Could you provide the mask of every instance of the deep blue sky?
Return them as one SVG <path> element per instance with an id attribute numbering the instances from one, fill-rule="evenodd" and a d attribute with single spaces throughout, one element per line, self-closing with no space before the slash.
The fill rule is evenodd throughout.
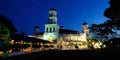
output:
<path id="1" fill-rule="evenodd" d="M 86 21 L 88 24 L 89 25 L 93 23 L 99 24 L 105 22 L 103 21 L 107 20 L 107 18 L 103 16 L 103 14 L 105 10 L 105 9 L 109 7 L 109 0 L 0 0 L 0 14 L 4 15 L 6 17 L 12 21 L 19 33 L 20 32 L 26 32 L 26 34 L 33 34 L 34 28 L 35 25 L 39 25 L 40 29 L 40 33 L 42 31 L 44 31 L 44 24 L 47 23 L 48 19 L 48 12 L 50 9 L 51 8 L 55 8 L 57 10 L 58 14 L 57 13 L 58 19 L 58 24 L 61 26 L 65 26 L 65 28 L 73 30 L 76 30 L 81 32 L 81 27 L 83 26 L 81 26 L 84 21 Z"/>

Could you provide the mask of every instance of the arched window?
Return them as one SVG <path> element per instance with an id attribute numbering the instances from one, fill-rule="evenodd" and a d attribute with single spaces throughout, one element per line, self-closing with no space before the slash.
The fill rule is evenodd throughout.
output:
<path id="1" fill-rule="evenodd" d="M 46 28 L 46 32 L 48 32 L 48 28 Z"/>
<path id="2" fill-rule="evenodd" d="M 55 26 L 53 29 L 53 32 L 55 32 Z"/>
<path id="3" fill-rule="evenodd" d="M 50 28 L 50 32 L 52 32 L 52 28 Z"/>

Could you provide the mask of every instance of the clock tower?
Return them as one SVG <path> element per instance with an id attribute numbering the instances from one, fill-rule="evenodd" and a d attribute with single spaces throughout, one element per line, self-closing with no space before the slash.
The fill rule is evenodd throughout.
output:
<path id="1" fill-rule="evenodd" d="M 56 9 L 52 8 L 51 8 L 49 12 L 49 15 L 48 22 L 49 23 L 45 24 L 45 32 L 43 36 L 44 38 L 44 40 L 53 40 L 54 41 L 55 39 L 56 41 L 59 35 L 59 25 L 57 23 L 57 13 Z"/>

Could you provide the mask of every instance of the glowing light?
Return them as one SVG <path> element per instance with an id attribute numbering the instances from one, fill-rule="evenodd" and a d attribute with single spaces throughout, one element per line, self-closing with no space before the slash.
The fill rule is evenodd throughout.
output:
<path id="1" fill-rule="evenodd" d="M 97 42 L 98 43 L 94 43 L 94 48 L 101 48 L 101 43 Z"/>
<path id="2" fill-rule="evenodd" d="M 79 38 L 80 41 L 87 41 L 86 38 L 86 34 L 84 33 L 80 35 Z"/>
<path id="3" fill-rule="evenodd" d="M 0 56 L 4 55 L 3 54 L 3 51 L 0 51 Z"/>
<path id="4" fill-rule="evenodd" d="M 102 48 L 105 48 L 106 46 L 107 45 L 103 45 Z"/>
<path id="5" fill-rule="evenodd" d="M 12 51 L 12 49 L 11 49 L 7 52 L 11 53 Z"/>
<path id="6" fill-rule="evenodd" d="M 43 51 L 46 49 L 43 47 L 41 47 L 40 50 Z"/>
<path id="7" fill-rule="evenodd" d="M 28 35 L 28 37 L 35 37 L 32 35 Z"/>
<path id="8" fill-rule="evenodd" d="M 10 40 L 12 41 L 9 43 L 14 44 L 14 40 Z"/>
<path id="9" fill-rule="evenodd" d="M 32 52 L 31 48 L 26 48 L 28 49 L 23 49 L 23 52 L 27 53 L 27 54 Z"/>
<path id="10" fill-rule="evenodd" d="M 49 38 L 48 41 L 53 43 L 53 38 Z"/>

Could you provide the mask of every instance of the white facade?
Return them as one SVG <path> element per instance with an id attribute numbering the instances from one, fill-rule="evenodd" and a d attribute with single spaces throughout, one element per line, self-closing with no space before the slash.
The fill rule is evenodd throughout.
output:
<path id="1" fill-rule="evenodd" d="M 75 48 L 76 45 L 81 48 L 82 47 L 86 48 L 88 46 L 83 44 L 87 42 L 87 34 L 89 34 L 88 26 L 87 23 L 83 23 L 82 28 L 82 33 L 80 34 L 79 32 L 75 31 L 67 30 L 71 32 L 69 33 L 64 33 L 63 31 L 62 35 L 59 31 L 60 31 L 59 25 L 57 23 L 57 13 L 55 9 L 50 9 L 49 13 L 49 17 L 48 22 L 49 23 L 45 24 L 45 30 L 43 34 L 36 37 L 36 38 L 46 40 L 57 40 L 57 44 L 60 45 L 62 44 L 63 47 L 63 44 L 65 49 L 70 48 L 72 49 Z M 65 43 L 59 43 L 59 41 L 63 41 Z M 76 33 L 73 33 L 74 32 Z"/>
<path id="2" fill-rule="evenodd" d="M 48 24 L 45 24 L 45 31 L 43 35 L 43 39 L 46 40 L 51 40 L 49 39 L 53 40 L 57 40 L 59 32 L 59 25 L 57 23 L 57 13 L 55 9 L 50 9 L 49 14 Z"/>

